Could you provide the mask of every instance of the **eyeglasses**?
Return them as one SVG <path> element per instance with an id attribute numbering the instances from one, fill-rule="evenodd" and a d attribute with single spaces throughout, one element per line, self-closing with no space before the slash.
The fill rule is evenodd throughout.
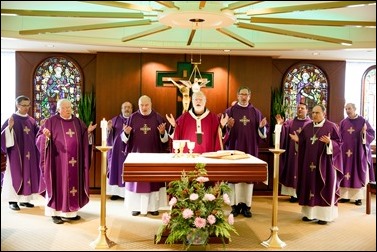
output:
<path id="1" fill-rule="evenodd" d="M 31 105 L 30 104 L 24 105 L 26 104 L 19 104 L 19 106 L 24 107 L 30 107 Z"/>
<path id="2" fill-rule="evenodd" d="M 244 96 L 248 96 L 250 94 L 246 93 L 240 93 L 237 95 Z"/>

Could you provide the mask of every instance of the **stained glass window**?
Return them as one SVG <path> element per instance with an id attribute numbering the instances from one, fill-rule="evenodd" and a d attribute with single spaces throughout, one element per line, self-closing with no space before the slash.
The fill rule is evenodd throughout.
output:
<path id="1" fill-rule="evenodd" d="M 78 65 L 71 60 L 64 57 L 51 57 L 46 59 L 36 68 L 34 76 L 34 117 L 38 122 L 43 119 L 48 118 L 56 113 L 56 105 L 58 100 L 63 98 L 68 99 L 72 102 L 74 113 L 77 117 L 78 113 L 77 110 L 78 106 L 77 105 L 82 93 L 82 72 Z"/>
<path id="2" fill-rule="evenodd" d="M 286 114 L 286 119 L 291 119 L 295 117 L 297 113 L 297 105 L 301 102 L 307 104 L 308 108 L 308 115 L 310 115 L 312 109 L 315 105 L 320 104 L 327 106 L 328 100 L 328 81 L 326 76 L 322 70 L 318 67 L 314 65 L 310 64 L 297 64 L 289 69 L 285 75 L 283 81 L 284 102 L 287 107 Z"/>

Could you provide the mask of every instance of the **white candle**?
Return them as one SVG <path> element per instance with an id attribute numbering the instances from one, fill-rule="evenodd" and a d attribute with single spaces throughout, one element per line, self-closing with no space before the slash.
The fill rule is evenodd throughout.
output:
<path id="1" fill-rule="evenodd" d="M 281 133 L 282 125 L 278 124 L 276 124 L 275 127 L 275 149 L 280 149 L 280 135 Z"/>
<path id="2" fill-rule="evenodd" d="M 102 145 L 103 146 L 107 146 L 107 122 L 105 118 L 102 119 L 104 120 L 102 120 L 100 125 L 101 129 Z"/>

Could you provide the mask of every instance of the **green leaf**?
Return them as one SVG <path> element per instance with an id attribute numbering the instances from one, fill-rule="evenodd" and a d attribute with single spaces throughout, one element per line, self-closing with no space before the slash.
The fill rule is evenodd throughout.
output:
<path id="1" fill-rule="evenodd" d="M 93 90 L 92 92 L 88 93 L 84 93 L 81 98 L 78 104 L 78 110 L 79 118 L 84 121 L 84 123 L 88 126 L 90 123 L 95 121 L 95 98 Z"/>

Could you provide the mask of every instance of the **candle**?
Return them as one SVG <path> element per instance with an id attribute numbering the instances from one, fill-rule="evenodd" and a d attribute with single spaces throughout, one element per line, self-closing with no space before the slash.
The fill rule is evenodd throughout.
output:
<path id="1" fill-rule="evenodd" d="M 282 125 L 278 124 L 276 124 L 275 127 L 275 149 L 280 149 L 280 135 L 281 133 Z"/>
<path id="2" fill-rule="evenodd" d="M 101 129 L 102 145 L 103 146 L 107 146 L 107 122 L 105 118 L 102 119 L 104 120 L 102 120 L 100 125 Z"/>

